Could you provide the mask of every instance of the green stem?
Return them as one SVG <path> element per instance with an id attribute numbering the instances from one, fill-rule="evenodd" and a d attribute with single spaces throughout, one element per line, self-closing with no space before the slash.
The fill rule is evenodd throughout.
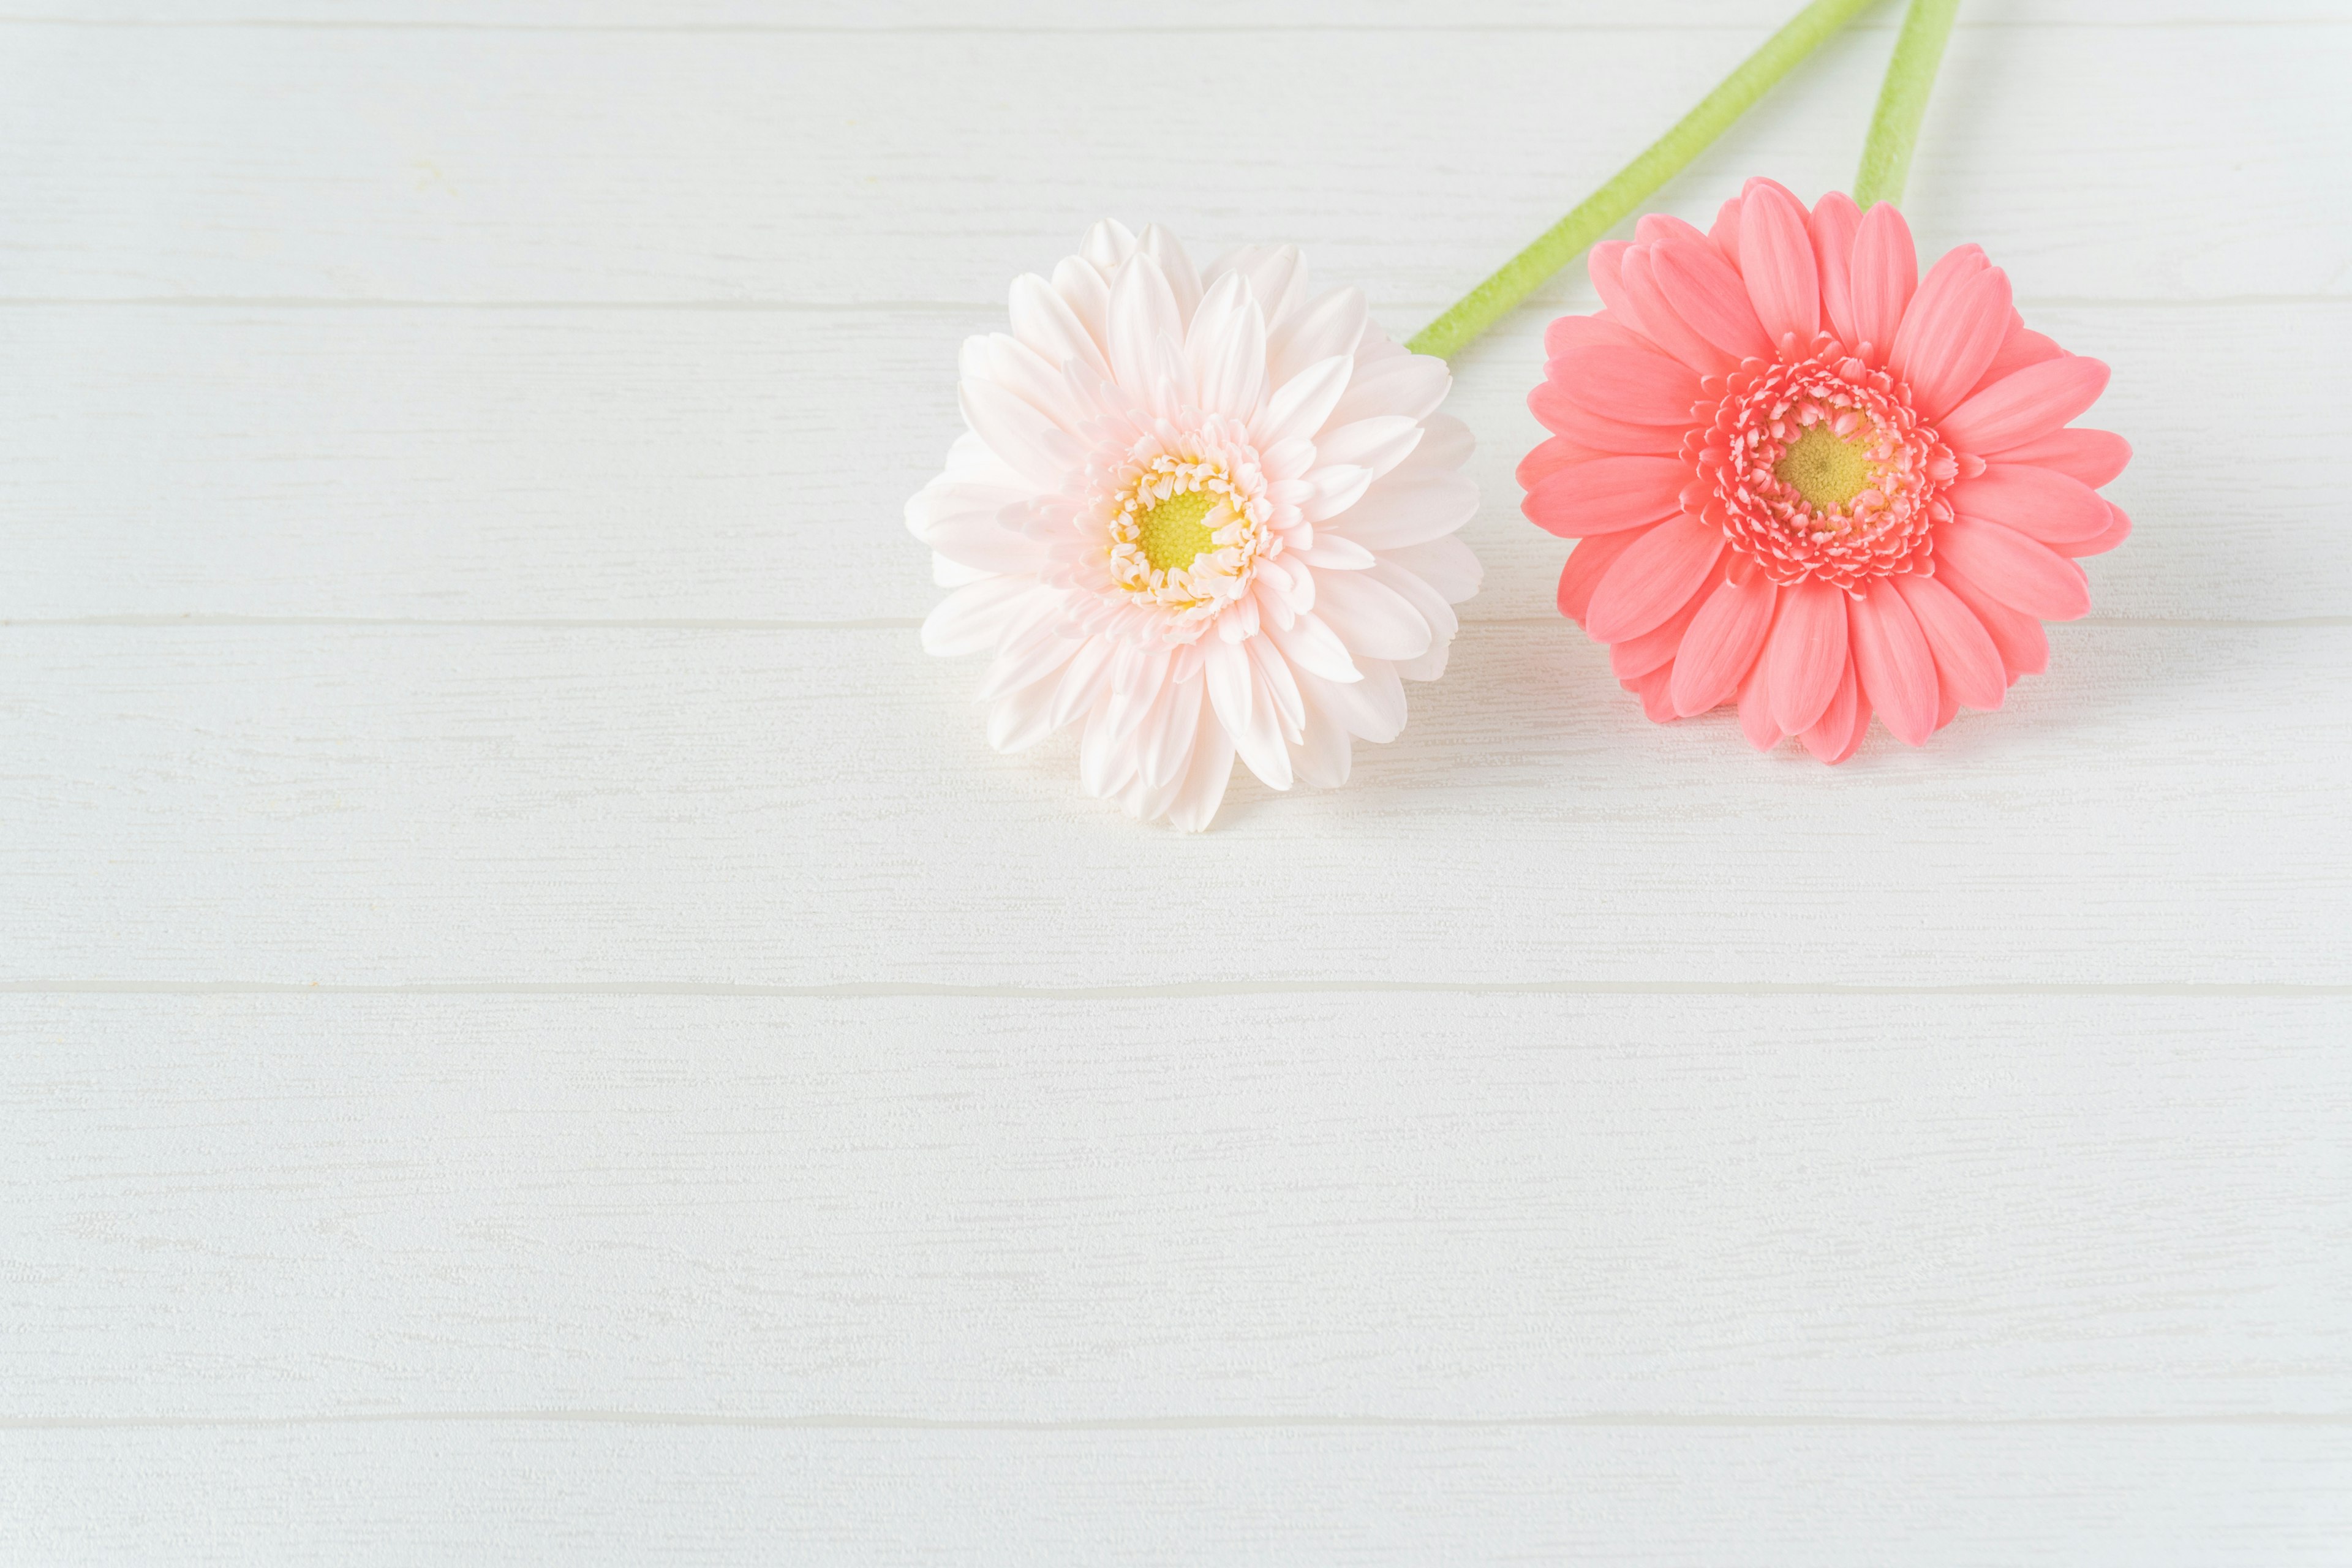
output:
<path id="1" fill-rule="evenodd" d="M 1857 205 L 1865 210 L 1880 201 L 1899 204 L 1905 190 L 1913 151 L 1959 0 L 1912 0 L 1884 79 L 1853 195 Z"/>
<path id="2" fill-rule="evenodd" d="M 1408 345 L 1413 352 L 1449 358 L 1626 216 L 1707 146 L 1789 70 L 1874 0 L 1814 0 L 1736 68 L 1674 127 L 1571 212 L 1412 338 Z"/>

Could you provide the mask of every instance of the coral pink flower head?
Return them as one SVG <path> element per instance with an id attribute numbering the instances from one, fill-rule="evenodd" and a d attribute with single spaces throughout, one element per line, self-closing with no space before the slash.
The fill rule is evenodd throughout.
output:
<path id="1" fill-rule="evenodd" d="M 1951 250 L 1921 279 L 1905 219 L 1885 203 L 1864 214 L 1843 194 L 1826 195 L 1811 212 L 1780 184 L 1754 179 L 1706 233 L 1660 214 L 1642 218 L 1633 242 L 1595 246 L 1589 268 L 1605 309 L 1551 323 L 1546 380 L 1528 403 L 1551 435 L 1519 465 L 1526 516 L 1552 533 L 1579 540 L 1559 579 L 1559 608 L 1610 648 L 1613 673 L 1659 722 L 1736 702 L 1746 736 L 1761 751 L 1792 735 L 1827 763 L 1853 755 L 1875 713 L 1903 742 L 1918 745 L 1966 708 L 1994 709 L 2018 677 L 2046 666 L 2042 620 L 2080 617 L 2090 605 L 2079 558 L 2111 549 L 2129 532 L 2126 516 L 2095 492 L 2123 469 L 2130 451 L 2120 436 L 2066 426 L 2101 395 L 2109 372 L 2024 327 L 2004 275 L 1973 245 Z"/>

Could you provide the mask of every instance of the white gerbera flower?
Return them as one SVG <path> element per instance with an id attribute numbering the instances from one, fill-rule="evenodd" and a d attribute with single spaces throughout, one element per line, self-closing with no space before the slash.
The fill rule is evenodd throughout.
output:
<path id="1" fill-rule="evenodd" d="M 956 589 L 925 621 L 923 645 L 935 655 L 993 654 L 982 690 L 991 743 L 1010 752 L 1081 721 L 1080 783 L 1139 817 L 1204 828 L 1223 799 L 1235 752 L 1272 788 L 1345 782 L 1354 738 L 1388 742 L 1406 718 L 1402 679 L 1436 679 L 1481 568 L 1454 534 L 1475 510 L 1476 488 L 1456 470 L 1473 448 L 1466 426 L 1434 412 L 1451 384 L 1444 361 L 1407 353 L 1369 321 L 1361 292 L 1342 288 L 1310 300 L 1295 248 L 1238 249 L 1199 276 L 1172 236 L 1102 223 L 1048 280 L 1025 275 L 1011 288 L 1011 331 L 968 339 L 961 353 L 961 408 L 971 430 L 951 446 L 946 469 L 908 504 L 909 529 L 935 551 L 937 581 Z"/>

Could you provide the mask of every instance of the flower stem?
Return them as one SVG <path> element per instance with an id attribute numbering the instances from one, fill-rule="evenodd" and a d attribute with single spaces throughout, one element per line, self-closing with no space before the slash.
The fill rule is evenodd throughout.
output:
<path id="1" fill-rule="evenodd" d="M 1857 205 L 1865 210 L 1879 201 L 1899 204 L 1904 193 L 1914 147 L 1959 0 L 1912 0 L 1888 66 L 1871 125 L 1853 195 Z"/>
<path id="2" fill-rule="evenodd" d="M 1737 68 L 1673 128 L 1549 229 L 1413 337 L 1407 345 L 1415 353 L 1451 357 L 1635 209 L 1646 198 L 1705 149 L 1789 70 L 1873 0 L 1814 0 Z"/>

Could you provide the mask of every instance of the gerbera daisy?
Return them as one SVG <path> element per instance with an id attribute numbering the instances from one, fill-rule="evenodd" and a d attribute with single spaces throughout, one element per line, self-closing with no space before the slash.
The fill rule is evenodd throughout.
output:
<path id="1" fill-rule="evenodd" d="M 2003 274 L 1972 244 L 1950 251 L 1921 279 L 1909 231 L 1896 208 L 1829 194 L 1811 211 L 1777 183 L 1751 180 L 1706 233 L 1659 214 L 1642 218 L 1633 242 L 1595 246 L 1588 265 L 1604 310 L 1551 323 L 1546 381 L 1528 400 L 1551 436 L 1519 465 L 1526 516 L 1552 533 L 1579 540 L 1559 579 L 1559 607 L 1610 648 L 1613 672 L 1656 721 L 1692 715 L 1737 700 L 1744 732 L 1761 750 L 1792 734 L 1829 763 L 1851 756 L 1875 712 L 1897 739 L 1916 746 L 1966 707 L 1996 709 L 2017 677 L 2045 668 L 2044 620 L 2080 617 L 2090 605 L 2079 558 L 2111 549 L 2129 532 L 2127 518 L 2095 492 L 2123 469 L 2130 451 L 2120 436 L 2065 427 L 2101 395 L 2108 369 L 2024 327 Z"/>
<path id="2" fill-rule="evenodd" d="M 1402 681 L 1441 675 L 1457 623 L 1451 607 L 1476 591 L 1479 563 L 1454 535 L 1475 510 L 1475 486 L 1457 470 L 1473 448 L 1465 426 L 1435 411 L 1451 384 L 1444 362 L 1395 345 L 1368 319 L 1363 294 L 1350 288 L 1309 297 L 1299 253 L 1291 247 L 1245 247 L 1198 273 L 1171 235 L 1103 223 L 1047 279 L 1024 275 L 1011 289 L 1011 332 L 969 338 L 961 353 L 960 402 L 969 431 L 950 447 L 946 470 L 908 502 L 908 525 L 934 552 L 937 581 L 956 590 L 926 619 L 921 639 L 932 654 L 993 656 L 981 690 L 992 746 L 1012 752 L 1077 723 L 1081 785 L 1138 816 L 1199 830 L 1215 815 L 1237 754 L 1270 787 L 1344 782 L 1354 740 L 1390 741 L 1406 718 Z"/>

